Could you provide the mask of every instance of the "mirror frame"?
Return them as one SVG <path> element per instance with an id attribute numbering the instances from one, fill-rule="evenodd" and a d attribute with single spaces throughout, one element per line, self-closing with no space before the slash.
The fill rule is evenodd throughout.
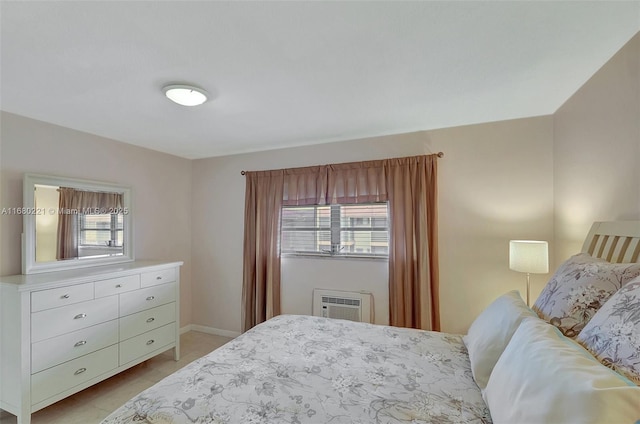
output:
<path id="1" fill-rule="evenodd" d="M 133 220 L 133 213 L 130 187 L 104 182 L 37 174 L 25 173 L 23 181 L 23 207 L 25 212 L 23 216 L 22 251 L 22 274 L 32 274 L 97 266 L 134 261 Z M 123 193 L 123 208 L 128 208 L 129 213 L 124 215 L 123 242 L 123 255 L 115 256 L 106 256 L 91 258 L 44 262 L 40 263 L 36 262 L 36 229 L 35 198 L 34 193 L 36 185 L 60 186 L 93 191 L 114 192 Z M 29 214 L 28 211 L 35 211 Z"/>

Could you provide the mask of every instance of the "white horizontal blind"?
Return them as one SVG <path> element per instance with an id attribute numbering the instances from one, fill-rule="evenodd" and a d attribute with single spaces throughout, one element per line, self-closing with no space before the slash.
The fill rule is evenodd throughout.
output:
<path id="1" fill-rule="evenodd" d="M 115 243 L 115 246 L 122 246 L 123 240 L 123 214 L 85 214 L 79 213 L 78 216 L 78 241 L 80 246 L 104 246 Z"/>
<path id="2" fill-rule="evenodd" d="M 388 256 L 389 237 L 388 222 L 388 203 L 372 203 L 370 204 L 311 206 L 285 206 L 282 210 L 281 245 L 281 252 L 285 254 L 308 254 L 341 256 Z"/>

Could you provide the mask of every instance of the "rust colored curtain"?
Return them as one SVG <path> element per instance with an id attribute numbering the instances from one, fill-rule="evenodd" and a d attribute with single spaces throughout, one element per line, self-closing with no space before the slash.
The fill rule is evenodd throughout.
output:
<path id="1" fill-rule="evenodd" d="M 59 208 L 69 213 L 59 213 L 58 220 L 56 258 L 59 260 L 78 258 L 78 213 L 99 213 L 99 209 L 118 209 L 123 207 L 123 197 L 121 193 L 99 192 L 87 191 L 64 187 L 58 188 L 59 196 Z"/>
<path id="2" fill-rule="evenodd" d="M 387 160 L 384 165 L 387 188 L 389 195 L 390 223 L 389 270 L 390 325 L 416 328 L 440 331 L 439 306 L 439 277 L 437 231 L 437 155 L 413 157 Z"/>
<path id="3" fill-rule="evenodd" d="M 268 319 L 280 314 L 280 274 L 281 270 L 279 245 L 281 208 L 283 201 L 284 173 L 281 169 L 277 171 L 266 171 L 246 172 L 246 179 L 244 233 L 243 284 L 242 297 L 242 324 L 243 332 Z"/>

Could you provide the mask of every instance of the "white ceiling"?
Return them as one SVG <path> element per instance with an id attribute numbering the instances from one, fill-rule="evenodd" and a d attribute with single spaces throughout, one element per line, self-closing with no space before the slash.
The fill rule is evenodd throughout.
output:
<path id="1" fill-rule="evenodd" d="M 2 110 L 188 158 L 198 158 L 541 115 L 554 113 L 578 88 L 640 29 L 640 1 L 612 2 L 451 2 L 338 2 L 42 1 L 3 1 L 0 5 L 0 106 Z M 214 94 L 214 99 L 197 108 L 180 107 L 167 100 L 160 90 L 165 84 L 193 83 Z"/>

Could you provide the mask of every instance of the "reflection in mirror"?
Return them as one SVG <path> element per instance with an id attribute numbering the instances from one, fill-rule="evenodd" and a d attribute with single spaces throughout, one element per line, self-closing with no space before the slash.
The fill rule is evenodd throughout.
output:
<path id="1" fill-rule="evenodd" d="M 30 174 L 26 174 L 24 181 L 24 210 L 29 212 L 23 215 L 24 230 L 23 239 L 23 273 L 25 274 L 129 261 L 133 260 L 131 233 L 132 222 L 130 200 L 130 190 L 126 187 L 106 183 Z"/>
<path id="2" fill-rule="evenodd" d="M 35 184 L 34 201 L 36 209 L 45 212 L 36 215 L 36 262 L 45 262 L 81 258 L 123 255 L 124 229 L 124 219 L 123 194 L 119 193 L 88 191 L 65 187 Z"/>

